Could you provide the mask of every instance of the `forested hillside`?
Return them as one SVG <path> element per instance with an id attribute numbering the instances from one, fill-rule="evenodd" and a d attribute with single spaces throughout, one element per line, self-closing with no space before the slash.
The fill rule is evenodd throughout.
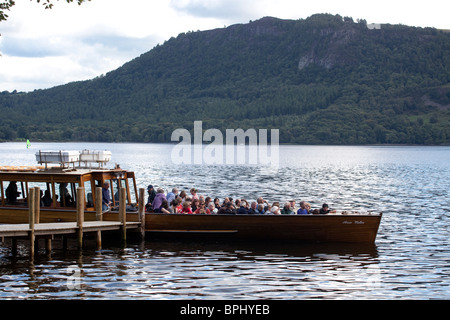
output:
<path id="1" fill-rule="evenodd" d="M 107 74 L 88 81 L 76 82 L 45 90 L 38 90 L 29 93 L 7 92 L 0 93 L 0 141 L 27 139 L 35 141 L 170 142 L 172 131 L 177 128 L 192 129 L 194 120 L 203 120 L 203 129 L 270 128 L 280 129 L 280 142 L 303 144 L 450 144 L 450 33 L 430 28 L 417 28 L 398 25 L 381 25 L 381 29 L 369 29 L 365 21 L 354 21 L 350 18 L 330 15 L 315 15 L 307 19 L 297 20 L 283 20 L 267 17 L 253 22 L 208 31 L 183 33 Z"/>

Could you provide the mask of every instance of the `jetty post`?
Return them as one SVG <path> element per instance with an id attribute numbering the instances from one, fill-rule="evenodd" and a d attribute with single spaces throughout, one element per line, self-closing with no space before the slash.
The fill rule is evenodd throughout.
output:
<path id="1" fill-rule="evenodd" d="M 40 191 L 40 187 L 34 187 L 35 193 L 35 223 L 38 224 L 40 223 L 40 202 L 41 198 Z"/>
<path id="2" fill-rule="evenodd" d="M 140 227 L 141 239 L 144 240 L 145 238 L 145 200 L 144 202 L 145 196 L 145 190 L 144 188 L 140 188 L 139 191 L 138 207 L 139 213 L 139 222 L 141 223 Z"/>
<path id="3" fill-rule="evenodd" d="M 95 203 L 96 217 L 96 221 L 102 221 L 103 219 L 102 206 L 102 188 L 100 187 L 96 187 L 95 192 Z M 102 246 L 102 239 L 101 230 L 97 231 L 96 239 L 97 245 L 97 249 L 100 250 Z"/>
<path id="4" fill-rule="evenodd" d="M 122 230 L 122 239 L 125 244 L 126 240 L 126 189 L 124 188 L 120 188 L 119 191 L 119 221 L 121 222 Z"/>
<path id="5" fill-rule="evenodd" d="M 41 194 L 40 187 L 34 187 L 35 198 L 34 202 L 34 206 L 35 214 L 34 213 L 35 219 L 35 224 L 39 224 L 40 222 L 40 218 L 41 198 Z M 45 246 L 47 254 L 50 254 L 52 249 L 52 243 L 53 235 L 49 235 L 45 237 Z M 39 244 L 39 239 L 37 239 L 36 242 L 36 249 L 38 248 Z"/>
<path id="6" fill-rule="evenodd" d="M 29 213 L 29 226 L 30 232 L 29 230 L 30 246 L 30 255 L 31 259 L 33 259 L 35 252 L 35 190 L 34 188 L 30 188 L 28 193 Z"/>
<path id="7" fill-rule="evenodd" d="M 77 190 L 77 217 L 78 237 L 78 245 L 79 249 L 82 249 L 83 241 L 83 230 L 84 216 L 85 200 L 84 195 L 85 191 L 83 187 L 78 187 Z"/>
<path id="8" fill-rule="evenodd" d="M 125 243 L 126 241 L 126 189 L 124 188 L 120 188 L 119 191 L 119 221 L 121 222 L 122 230 L 122 238 Z"/>
<path id="9" fill-rule="evenodd" d="M 40 214 L 40 187 L 28 188 L 29 217 L 29 226 L 30 232 L 29 230 L 30 246 L 30 254 L 33 258 L 35 251 L 36 245 L 35 228 L 35 224 L 39 224 Z M 12 254 L 15 255 L 17 254 L 17 238 L 13 236 L 12 241 Z"/>

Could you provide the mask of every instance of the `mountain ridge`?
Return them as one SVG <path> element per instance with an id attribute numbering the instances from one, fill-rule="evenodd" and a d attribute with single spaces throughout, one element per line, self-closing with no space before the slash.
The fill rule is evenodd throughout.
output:
<path id="1" fill-rule="evenodd" d="M 311 144 L 450 144 L 449 120 L 450 88 L 450 34 L 431 28 L 418 28 L 399 25 L 381 25 L 381 29 L 369 30 L 364 19 L 354 22 L 352 18 L 336 15 L 321 14 L 298 20 L 285 20 L 272 17 L 265 17 L 252 22 L 204 31 L 182 33 L 103 76 L 30 93 L 0 93 L 0 109 L 4 116 L 0 121 L 0 140 L 28 139 L 48 141 L 87 141 L 170 142 L 172 131 L 180 127 L 192 130 L 194 121 L 203 120 L 204 129 L 215 128 L 223 131 L 227 128 L 280 128 L 280 143 Z"/>

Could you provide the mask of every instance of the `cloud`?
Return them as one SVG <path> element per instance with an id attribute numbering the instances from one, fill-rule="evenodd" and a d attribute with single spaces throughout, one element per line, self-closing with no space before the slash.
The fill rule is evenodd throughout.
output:
<path id="1" fill-rule="evenodd" d="M 29 91 L 46 88 L 74 81 L 87 80 L 116 69 L 128 61 L 152 48 L 154 41 L 151 37 L 143 38 L 130 38 L 114 35 L 102 36 L 89 35 L 85 37 L 73 37 L 69 39 L 54 38 L 50 39 L 12 39 L 5 40 L 1 50 L 3 55 L 0 59 L 0 91 L 8 90 Z"/>
<path id="2" fill-rule="evenodd" d="M 155 29 L 148 26 L 148 13 L 144 11 L 135 15 L 134 20 L 131 16 L 131 9 L 121 11 L 117 1 L 94 0 L 81 6 L 74 6 L 62 2 L 56 3 L 54 9 L 46 10 L 32 3 L 18 2 L 11 12 L 9 21 L 1 23 L 0 51 L 2 55 L 0 59 L 0 91 L 9 90 L 28 91 L 51 87 L 69 82 L 90 79 L 118 68 L 126 62 L 153 48 L 163 37 L 153 33 Z M 95 6 L 88 6 L 95 3 Z"/>
<path id="3" fill-rule="evenodd" d="M 51 42 L 46 39 L 42 40 L 43 39 L 31 39 L 9 38 L 4 38 L 1 46 L 3 55 L 18 57 L 27 57 L 31 58 L 34 57 L 57 56 L 59 52 L 59 48 L 54 46 Z"/>
<path id="4" fill-rule="evenodd" d="M 7 56 L 2 58 L 2 71 L 0 74 L 0 81 L 2 85 L 0 92 L 5 90 L 12 91 L 16 89 L 19 91 L 31 91 L 38 88 L 46 88 L 54 86 L 57 83 L 63 83 L 70 82 L 72 77 L 81 78 L 87 77 L 86 67 L 81 66 L 75 61 L 67 57 L 42 57 L 38 58 L 12 57 Z M 66 76 L 70 73 L 70 77 Z"/>
<path id="5" fill-rule="evenodd" d="M 284 19 L 296 19 L 305 18 L 316 13 L 329 13 L 365 19 L 369 22 L 388 23 L 401 23 L 409 25 L 432 26 L 449 29 L 447 14 L 449 5 L 447 0 L 430 0 L 423 2 L 418 0 L 400 1 L 379 0 L 370 2 L 355 0 L 318 0 L 314 1 L 294 0 L 155 0 L 133 0 L 129 1 L 109 0 L 93 0 L 80 6 L 62 1 L 55 2 L 53 9 L 46 10 L 34 1 L 16 1 L 16 5 L 10 10 L 8 21 L 0 23 L 0 51 L 3 55 L 0 59 L 0 91 L 10 90 L 26 91 L 58 85 L 73 81 L 90 79 L 115 69 L 157 45 L 183 32 L 213 29 L 236 23 L 244 23 L 267 16 L 271 16 Z"/>
<path id="6" fill-rule="evenodd" d="M 136 56 L 148 51 L 152 49 L 158 42 L 159 38 L 155 36 L 149 36 L 138 38 L 122 36 L 115 34 L 100 34 L 98 35 L 90 35 L 84 36 L 78 39 L 79 43 L 85 46 L 100 48 L 105 51 L 104 54 L 108 51 L 124 56 Z"/>
<path id="7" fill-rule="evenodd" d="M 250 17 L 260 17 L 260 8 L 264 8 L 265 0 L 256 1 L 250 0 L 229 0 L 225 1 L 221 0 L 171 0 L 170 5 L 174 10 L 185 13 L 191 16 L 206 18 L 212 18 L 233 21 L 239 20 L 239 21 L 248 19 Z"/>
<path id="8" fill-rule="evenodd" d="M 389 0 L 364 1 L 356 0 L 318 0 L 314 1 L 304 0 L 261 0 L 257 1 L 251 0 L 170 0 L 170 6 L 175 10 L 193 16 L 203 18 L 212 18 L 244 23 L 251 19 L 258 19 L 264 16 L 271 16 L 284 19 L 295 19 L 306 18 L 314 14 L 321 13 L 337 14 L 351 17 L 355 19 L 364 19 L 370 22 L 397 24 L 403 24 L 411 26 L 432 27 L 450 29 L 448 15 L 450 4 L 449 0 L 399 0 L 395 1 Z"/>
<path id="9" fill-rule="evenodd" d="M 9 21 L 1 23 L 0 51 L 3 55 L 0 59 L 0 91 L 9 90 L 29 91 L 34 89 L 47 88 L 73 81 L 90 79 L 115 69 L 172 37 L 189 30 L 204 30 L 223 26 L 214 19 L 205 18 L 201 19 L 175 10 L 168 5 L 168 0 L 163 1 L 134 0 L 126 3 L 115 0 L 94 0 L 79 6 L 62 2 L 55 3 L 53 10 L 46 10 L 36 3 L 27 1 L 18 2 L 11 12 Z"/>

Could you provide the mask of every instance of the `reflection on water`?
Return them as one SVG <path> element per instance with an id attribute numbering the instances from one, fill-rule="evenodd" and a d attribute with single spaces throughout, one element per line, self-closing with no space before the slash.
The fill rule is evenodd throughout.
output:
<path id="1" fill-rule="evenodd" d="M 25 258 L 4 258 L 2 264 L 7 266 L 12 271 L 3 273 L 0 278 L 2 298 L 65 299 L 94 298 L 125 299 L 129 298 L 176 299 L 274 299 L 321 298 L 325 297 L 338 298 L 343 294 L 347 297 L 364 298 L 366 289 L 379 285 L 380 273 L 375 246 L 364 247 L 352 245 L 338 246 L 314 245 L 296 245 L 287 247 L 265 244 L 248 246 L 241 244 L 230 245 L 217 243 L 159 243 L 132 244 L 125 248 L 110 248 L 99 251 L 86 251 L 80 254 L 74 250 L 66 254 L 58 253 L 47 259 L 42 257 L 33 263 Z"/>
<path id="2" fill-rule="evenodd" d="M 32 150 L 19 143 L 0 144 L 0 165 L 29 165 L 34 163 L 34 153 L 40 149 L 58 150 L 107 149 L 112 151 L 113 161 L 136 172 L 139 188 L 151 184 L 170 190 L 174 185 L 184 190 L 196 186 L 202 194 L 222 198 L 226 196 L 241 197 L 252 200 L 261 195 L 271 201 L 307 200 L 317 207 L 326 202 L 336 209 L 384 212 L 376 243 L 370 246 L 330 245 L 278 245 L 271 243 L 252 244 L 148 242 L 142 243 L 130 243 L 124 248 L 110 244 L 100 251 L 54 251 L 50 258 L 42 254 L 33 263 L 28 260 L 26 246 L 20 247 L 18 257 L 12 257 L 8 247 L 0 247 L 0 298 L 61 299 L 212 299 L 449 299 L 450 251 L 447 241 L 449 231 L 450 147 L 354 147 L 280 146 L 280 167 L 276 168 L 254 165 L 173 165 L 170 158 L 171 145 L 123 144 L 32 144 Z"/>

